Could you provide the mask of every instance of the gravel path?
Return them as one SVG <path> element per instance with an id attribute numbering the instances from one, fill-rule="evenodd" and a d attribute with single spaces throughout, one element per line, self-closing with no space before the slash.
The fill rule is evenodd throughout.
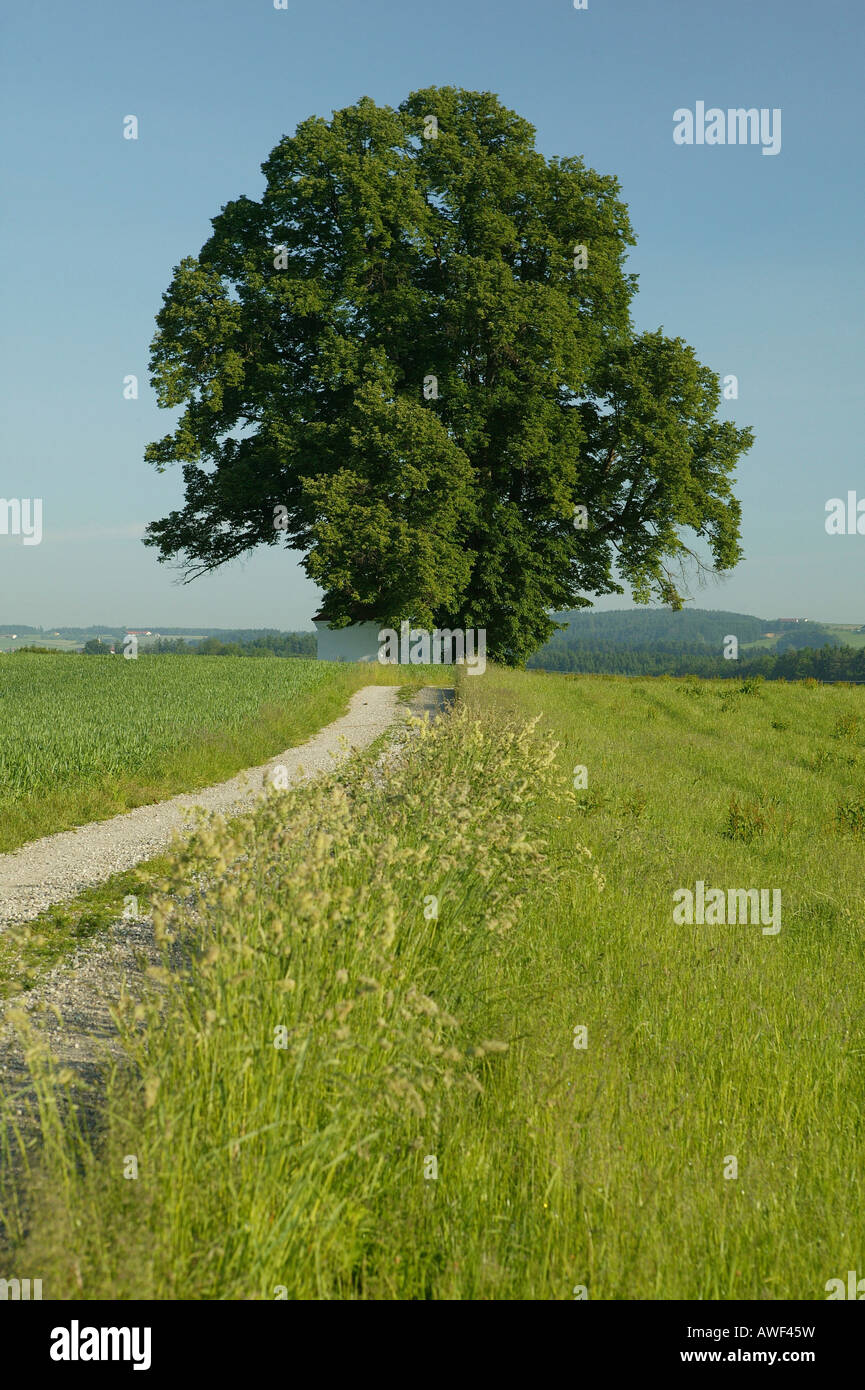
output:
<path id="1" fill-rule="evenodd" d="M 43 839 L 0 859 L 1 882 L 19 892 L 18 905 L 25 915 L 32 915 L 40 892 L 46 893 L 43 903 L 73 896 L 74 892 L 146 857 L 170 839 L 172 830 L 184 826 L 189 802 L 214 810 L 238 812 L 260 795 L 269 772 L 280 763 L 289 769 L 289 781 L 298 781 L 328 770 L 351 750 L 363 748 L 398 721 L 397 687 L 366 687 L 353 695 L 348 714 L 319 732 L 303 746 L 295 748 L 259 768 L 201 792 L 187 794 L 98 823 Z M 38 1141 L 39 1121 L 33 1107 L 32 1086 L 17 1031 L 5 1020 L 7 1006 L 23 1009 L 56 1063 L 70 1067 L 75 1078 L 72 1094 L 80 1119 L 87 1129 L 98 1123 L 106 1066 L 124 1058 L 110 1008 L 123 989 L 133 993 L 144 969 L 161 961 L 150 921 L 118 918 L 94 939 L 66 955 L 33 989 L 0 1006 L 0 1087 L 12 1103 L 27 1147 Z M 454 702 L 455 690 L 424 686 L 411 700 L 406 714 L 433 720 L 446 714 Z M 28 862 L 30 876 L 44 875 L 42 884 L 24 883 L 23 863 Z M 398 756 L 406 741 L 395 740 L 382 757 Z M 0 1220 L 0 1257 L 4 1251 L 4 1230 Z M 39 847 L 38 856 L 30 859 L 26 853 Z"/>
<path id="2" fill-rule="evenodd" d="M 393 723 L 399 706 L 397 686 L 368 686 L 352 695 L 348 713 L 319 731 L 303 745 L 289 749 L 263 765 L 243 772 L 227 781 L 93 823 L 38 839 L 11 853 L 0 855 L 0 928 L 32 919 L 52 904 L 70 900 L 86 889 L 157 854 L 169 846 L 175 833 L 191 827 L 194 807 L 234 815 L 248 808 L 261 794 L 277 767 L 285 768 L 278 785 L 287 786 L 328 771 L 352 751 L 368 746 Z"/>

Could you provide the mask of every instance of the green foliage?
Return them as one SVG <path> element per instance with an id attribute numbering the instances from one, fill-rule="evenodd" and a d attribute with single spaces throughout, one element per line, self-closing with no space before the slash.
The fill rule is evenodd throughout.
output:
<path id="1" fill-rule="evenodd" d="M 459 604 L 472 568 L 465 547 L 470 523 L 474 516 L 471 466 L 464 452 L 453 444 L 441 423 L 419 404 L 407 398 L 390 398 L 372 382 L 357 391 L 352 409 L 350 466 L 335 473 L 303 480 L 306 493 L 314 509 L 313 540 L 306 565 L 309 576 L 328 591 L 322 610 L 337 627 L 372 614 L 385 625 L 397 626 L 407 614 L 420 626 L 434 628 L 437 613 Z"/>
<path id="2" fill-rule="evenodd" d="M 36 644 L 31 644 L 14 649 L 14 655 L 19 655 L 23 653 L 58 656 L 74 655 L 70 651 L 55 647 L 47 647 Z"/>
<path id="3" fill-rule="evenodd" d="M 655 647 L 665 651 L 710 647 L 720 654 L 725 637 L 733 633 L 743 645 L 760 639 L 771 624 L 767 620 L 747 614 L 718 610 L 686 609 L 676 612 L 665 607 L 621 610 L 574 610 L 553 614 L 555 621 L 563 626 L 543 649 L 544 655 L 567 645 L 594 649 L 612 647 L 622 650 L 634 650 Z"/>
<path id="4" fill-rule="evenodd" d="M 865 829 L 865 800 L 860 799 L 856 800 L 852 799 L 839 805 L 837 810 L 836 817 L 839 827 L 860 835 Z"/>
<path id="5" fill-rule="evenodd" d="M 706 610 L 631 610 L 600 612 L 572 611 L 553 615 L 561 627 L 545 646 L 528 658 L 532 669 L 630 675 L 661 675 L 733 678 L 798 680 L 810 677 L 824 681 L 865 681 L 865 652 L 861 646 L 841 645 L 839 639 L 818 623 L 804 623 L 781 635 L 773 649 L 765 649 L 765 633 L 782 625 L 781 620 L 767 620 L 740 613 Z M 726 659 L 723 654 L 725 638 L 734 634 L 740 643 L 738 659 Z"/>
<path id="6" fill-rule="evenodd" d="M 852 711 L 848 711 L 838 716 L 832 731 L 833 737 L 840 740 L 851 741 L 858 740 L 861 727 L 861 717 Z"/>
<path id="7" fill-rule="evenodd" d="M 800 624 L 780 635 L 774 648 L 778 654 L 807 648 L 815 650 L 827 647 L 836 648 L 843 645 L 839 637 L 820 624 L 814 623 Z"/>
<path id="8" fill-rule="evenodd" d="M 208 823 L 177 856 L 149 902 L 165 963 L 150 970 L 152 991 L 142 1004 L 127 996 L 118 1007 L 127 1068 L 113 1078 L 100 1154 L 52 1109 L 49 1076 L 34 1074 L 46 1139 L 43 1181 L 63 1195 L 63 1209 L 38 1214 L 26 1238 L 47 1262 L 45 1281 L 57 1297 L 80 1275 L 91 1297 L 110 1288 L 114 1297 L 272 1298 L 280 1285 L 293 1297 L 350 1297 L 360 1281 L 382 1285 L 396 1271 L 371 1212 L 399 1201 L 407 1186 L 423 1191 L 425 1154 L 447 1135 L 450 1116 L 475 1107 L 508 1052 L 508 1041 L 484 1032 L 485 1010 L 475 985 L 507 955 L 526 889 L 546 866 L 543 847 L 526 836 L 525 819 L 537 802 L 565 806 L 565 785 L 552 765 L 554 750 L 525 726 L 468 718 L 463 711 L 447 725 L 421 727 L 409 761 L 383 764 L 371 786 L 361 766 L 315 786 L 273 796 L 254 817 Z M 116 1181 L 128 1152 L 137 1154 L 136 1202 L 127 1205 Z M 99 1208 L 108 1224 L 81 1223 L 79 1212 Z M 191 881 L 202 887 L 202 903 L 188 902 Z M 427 895 L 435 895 L 438 916 L 424 914 Z"/>
<path id="9" fill-rule="evenodd" d="M 239 633 L 235 640 L 225 640 L 212 636 L 191 642 L 180 638 L 160 638 L 153 642 L 149 642 L 139 650 L 139 656 L 163 655 L 167 654 L 182 655 L 266 657 L 309 657 L 315 659 L 317 652 L 317 641 L 315 632 L 278 633 L 262 632 L 249 636 Z"/>
<path id="10" fill-rule="evenodd" d="M 727 816 L 726 833 L 729 838 L 748 844 L 765 833 L 770 824 L 770 812 L 758 801 L 745 801 L 734 795 L 730 800 Z"/>
<path id="11" fill-rule="evenodd" d="M 710 652 L 704 644 L 658 642 L 644 646 L 621 645 L 616 641 L 592 641 L 592 645 L 555 640 L 529 658 L 529 668 L 551 671 L 636 676 L 688 676 L 750 681 L 756 679 L 811 682 L 814 686 L 821 682 L 865 682 L 865 649 L 846 646 L 789 650 L 780 655 L 767 651 L 744 653 L 736 660 L 726 660 L 720 652 Z"/>
<path id="12" fill-rule="evenodd" d="M 147 457 L 159 470 L 180 462 L 186 487 L 184 506 L 149 527 L 146 542 L 195 577 L 263 543 L 302 550 L 305 567 L 325 590 L 324 608 L 333 621 L 409 617 L 446 627 L 486 627 L 489 656 L 519 664 L 555 630 L 549 610 L 584 605 L 586 593 L 624 592 L 612 573 L 615 563 L 640 601 L 654 595 L 680 608 L 678 568 L 692 556 L 681 535 L 693 531 L 720 572 L 738 562 L 739 511 L 729 480 L 752 432 L 715 420 L 720 385 L 682 340 L 634 332 L 628 312 L 637 281 L 623 267 L 633 235 L 616 179 L 596 174 L 577 158 L 546 158 L 534 147 L 534 128 L 491 95 L 445 87 L 415 92 L 395 110 L 365 98 L 325 120 L 311 117 L 277 145 L 263 166 L 267 187 L 259 200 L 242 197 L 225 205 L 199 255 L 181 260 L 159 312 L 151 362 L 159 403 L 183 411 L 174 432 L 148 446 Z M 425 117 L 435 113 L 439 138 L 423 139 Z M 577 505 L 589 508 L 586 530 L 573 525 Z M 586 267 L 575 267 L 576 245 L 589 248 Z M 423 394 L 426 377 L 437 377 L 438 394 Z M 273 528 L 277 507 L 285 507 L 283 530 Z"/>
<path id="13" fill-rule="evenodd" d="M 26 1178 L 26 1203 L 12 1227 L 7 1265 L 41 1273 L 47 1298 L 274 1298 L 279 1285 L 294 1299 L 567 1300 L 584 1284 L 591 1300 L 824 1300 L 826 1280 L 858 1266 L 865 1196 L 865 1117 L 860 833 L 839 833 L 838 806 L 862 804 L 861 774 L 838 761 L 829 775 L 808 760 L 828 745 L 838 717 L 865 713 L 865 691 L 774 683 L 755 701 L 713 681 L 693 700 L 677 680 L 580 679 L 491 668 L 461 685 L 467 716 L 415 745 L 401 768 L 344 770 L 334 783 L 275 798 L 253 823 L 211 827 L 166 870 L 155 918 L 169 954 L 152 999 L 121 1004 L 127 1076 L 115 1077 L 99 1133 L 84 1138 L 51 1109 L 58 1081 L 40 1083 L 49 1144 Z M 695 884 L 782 889 L 782 931 L 768 938 L 756 926 L 678 926 L 672 919 L 672 893 Z M 750 844 L 723 834 L 731 797 L 776 817 Z M 573 815 L 572 769 L 588 767 L 592 814 Z M 124 1155 L 139 1155 L 139 1179 L 122 1180 Z M 439 894 L 439 919 L 424 917 L 426 895 Z M 727 1155 L 738 1155 L 739 1179 L 724 1180 Z M 438 1158 L 438 1179 L 424 1178 L 426 1156 Z M 587 1027 L 587 1048 L 573 1047 L 577 1025 Z M 286 1049 L 272 1046 L 278 1024 L 286 1027 Z"/>

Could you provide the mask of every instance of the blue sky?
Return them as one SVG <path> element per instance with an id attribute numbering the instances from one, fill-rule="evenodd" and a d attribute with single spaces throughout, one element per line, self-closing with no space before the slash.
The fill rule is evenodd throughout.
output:
<path id="1" fill-rule="evenodd" d="M 716 372 L 738 376 L 739 396 L 720 412 L 756 430 L 756 443 L 739 470 L 746 561 L 721 585 L 696 594 L 695 606 L 865 623 L 865 536 L 827 536 L 824 525 L 827 499 L 865 490 L 862 447 L 863 271 L 862 83 L 865 13 L 860 0 L 590 0 L 586 11 L 565 0 L 298 0 L 277 11 L 272 0 L 149 0 L 145 6 L 106 0 L 7 6 L 0 43 L 3 321 L 0 496 L 44 499 L 44 538 L 39 546 L 0 534 L 0 623 L 307 627 L 318 596 L 290 553 L 266 550 L 186 587 L 139 542 L 144 526 L 182 501 L 179 470 L 160 475 L 142 461 L 145 443 L 166 433 L 174 416 L 159 410 L 146 378 L 154 319 L 175 264 L 207 240 L 210 219 L 230 198 L 262 192 L 260 165 L 281 136 L 310 114 L 326 116 L 364 95 L 394 106 L 414 88 L 445 84 L 492 91 L 536 126 L 538 147 L 547 155 L 582 154 L 592 167 L 619 177 L 638 238 L 628 267 L 641 276 L 634 321 L 685 338 Z M 782 109 L 782 152 L 769 158 L 754 146 L 676 146 L 672 113 L 696 103 Z M 139 376 L 140 399 L 123 400 L 123 377 Z M 139 140 L 121 138 L 126 114 L 139 118 Z"/>

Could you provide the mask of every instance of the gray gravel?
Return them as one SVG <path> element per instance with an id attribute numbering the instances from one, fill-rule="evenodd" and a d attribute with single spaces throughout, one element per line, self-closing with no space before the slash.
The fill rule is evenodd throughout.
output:
<path id="1" fill-rule="evenodd" d="M 290 782 L 305 780 L 327 770 L 353 750 L 365 747 L 394 724 L 394 738 L 381 753 L 384 760 L 400 756 L 407 739 L 395 735 L 406 727 L 398 720 L 397 687 L 366 687 L 353 696 L 348 714 L 319 732 L 303 746 L 291 750 L 261 767 L 200 793 L 184 795 L 92 825 L 44 839 L 0 859 L 3 882 L 37 893 L 42 888 L 53 894 L 45 902 L 71 897 L 76 891 L 142 859 L 170 841 L 174 828 L 183 828 L 191 800 L 214 811 L 240 811 L 261 795 L 266 779 L 278 764 L 287 767 Z M 71 1096 L 86 1129 L 98 1124 L 106 1066 L 123 1058 L 110 1007 L 124 989 L 134 996 L 145 969 L 161 960 L 150 921 L 119 918 L 93 939 L 64 957 L 34 988 L 0 1006 L 0 1088 L 12 1102 L 27 1147 L 38 1142 L 39 1123 L 33 1108 L 32 1088 L 18 1033 L 4 1018 L 8 1006 L 23 1009 L 48 1047 L 54 1062 L 70 1067 L 76 1078 Z M 433 720 L 450 711 L 455 691 L 424 686 L 403 713 Z M 45 870 L 46 882 L 35 886 L 16 883 L 8 864 L 22 861 L 38 846 L 42 847 L 32 865 Z M 39 899 L 18 898 L 24 911 Z M 4 1232 L 0 1221 L 0 1255 L 4 1247 Z M 108 836 L 106 849 L 94 836 Z M 62 844 L 62 856 L 53 857 L 58 843 Z M 49 861 L 54 876 L 48 885 Z"/>
<path id="2" fill-rule="evenodd" d="M 397 716 L 398 688 L 394 686 L 368 686 L 352 695 L 348 713 L 319 731 L 303 745 L 289 749 L 264 764 L 224 782 L 93 823 L 38 839 L 11 853 L 0 856 L 0 928 L 34 918 L 52 904 L 70 900 L 84 890 L 155 855 L 169 846 L 175 833 L 190 829 L 196 806 L 210 812 L 237 814 L 247 809 L 261 794 L 278 766 L 286 770 L 278 775 L 289 786 L 329 770 L 354 750 L 365 748 L 386 730 Z"/>

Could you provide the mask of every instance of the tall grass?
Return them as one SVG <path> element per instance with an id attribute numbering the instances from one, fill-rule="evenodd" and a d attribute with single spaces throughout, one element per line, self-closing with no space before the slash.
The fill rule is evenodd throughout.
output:
<path id="1" fill-rule="evenodd" d="M 543 862 L 543 850 L 524 834 L 524 809 L 557 795 L 550 750 L 524 730 L 483 724 L 462 714 L 446 726 L 422 726 L 405 762 L 377 766 L 370 782 L 360 767 L 314 788 L 273 796 L 258 814 L 233 823 L 211 822 L 179 856 L 154 910 L 154 926 L 168 953 L 149 999 L 121 1001 L 118 1016 L 135 1082 L 122 1070 L 108 1083 L 108 1133 L 95 1149 L 60 1107 L 44 1067 L 35 1071 L 45 1146 L 43 1170 L 32 1176 L 35 1214 L 23 1258 L 38 1263 L 49 1296 L 196 1298 L 272 1297 L 281 1286 L 292 1296 L 345 1296 L 402 1283 L 410 1266 L 430 1290 L 433 1272 L 390 1223 L 414 1189 L 425 1212 L 434 1210 L 438 1180 L 423 1173 L 444 1152 L 453 1123 L 481 1113 L 484 1086 L 507 1050 L 507 1040 L 484 1034 L 485 1004 L 522 908 L 521 894 Z M 6 1220 L 20 1238 L 27 1223 L 9 1194 Z M 131 1157 L 137 1162 L 138 1178 L 122 1177 Z"/>
<path id="2" fill-rule="evenodd" d="M 205 828 L 168 877 L 155 919 L 168 953 L 152 999 L 124 1002 L 120 1015 L 130 1068 L 109 1085 L 103 1136 L 85 1140 L 51 1110 L 57 1090 L 43 1082 L 47 1137 L 43 1168 L 34 1165 L 21 1210 L 6 1196 L 15 1273 L 44 1278 L 46 1297 L 457 1298 L 657 1298 L 825 1299 L 825 1281 L 865 1267 L 865 1174 L 862 843 L 838 809 L 862 801 L 864 691 L 822 687 L 560 677 L 492 670 L 462 682 L 463 712 L 413 744 L 403 762 L 370 777 L 360 766 L 325 785 L 275 797 L 256 819 Z M 781 888 L 783 929 L 766 937 L 757 925 L 679 927 L 672 919 L 673 892 L 701 880 L 716 886 Z M 763 808 L 742 836 L 731 806 Z M 588 789 L 573 790 L 574 766 L 588 768 Z M 123 1179 L 127 1156 L 137 1156 L 138 1179 Z"/>

